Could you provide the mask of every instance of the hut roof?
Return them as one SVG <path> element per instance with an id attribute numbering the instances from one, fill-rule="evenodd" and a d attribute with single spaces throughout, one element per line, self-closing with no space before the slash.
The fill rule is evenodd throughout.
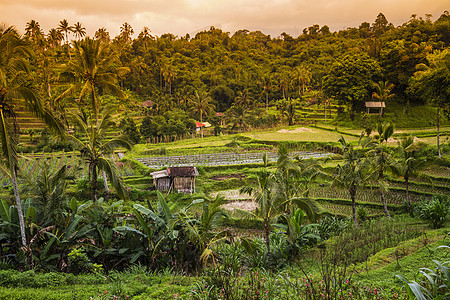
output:
<path id="1" fill-rule="evenodd" d="M 386 107 L 385 104 L 385 102 L 365 102 L 365 106 L 368 108 L 379 108 Z"/>
<path id="2" fill-rule="evenodd" d="M 169 175 L 168 170 L 161 170 L 163 171 L 158 171 L 150 173 L 151 176 L 152 174 L 153 179 L 157 179 L 165 177 L 169 177 Z"/>
<path id="3" fill-rule="evenodd" d="M 188 167 L 169 167 L 167 170 L 169 176 L 172 177 L 185 177 L 198 176 L 199 174 L 197 169 L 195 168 L 197 167 L 190 166 Z"/>

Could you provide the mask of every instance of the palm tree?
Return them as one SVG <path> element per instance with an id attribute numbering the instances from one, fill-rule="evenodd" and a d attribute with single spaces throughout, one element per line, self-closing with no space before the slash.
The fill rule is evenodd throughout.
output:
<path id="1" fill-rule="evenodd" d="M 267 253 L 270 254 L 270 234 L 272 230 L 271 225 L 274 224 L 283 213 L 282 209 L 283 199 L 277 197 L 278 193 L 277 188 L 276 181 L 273 174 L 264 169 L 258 173 L 256 186 L 245 186 L 240 189 L 240 193 L 250 195 L 255 198 L 258 205 L 254 212 L 242 212 L 246 215 L 262 222 Z"/>
<path id="2" fill-rule="evenodd" d="M 53 28 L 51 29 L 50 29 L 47 35 L 47 40 L 51 47 L 55 48 L 56 47 L 60 46 L 62 39 L 63 41 L 63 36 L 62 32 L 54 28 Z"/>
<path id="3" fill-rule="evenodd" d="M 271 78 L 269 75 L 265 75 L 260 77 L 259 85 L 261 86 L 262 90 L 260 97 L 264 94 L 265 94 L 266 101 L 266 111 L 268 114 L 268 109 L 269 97 L 268 93 L 272 90 L 272 85 Z"/>
<path id="4" fill-rule="evenodd" d="M 41 30 L 39 22 L 35 21 L 36 20 L 32 20 L 26 24 L 25 32 L 25 36 L 29 37 L 35 44 L 40 38 L 42 38 L 43 34 L 42 30 Z"/>
<path id="5" fill-rule="evenodd" d="M 25 101 L 25 107 L 29 109 L 33 114 L 46 122 L 50 128 L 62 134 L 62 128 L 50 113 L 44 108 L 38 95 L 32 87 L 28 76 L 29 72 L 29 61 L 30 53 L 26 43 L 20 39 L 14 27 L 4 27 L 0 25 L 0 141 L 2 149 L 2 156 L 12 182 L 16 204 L 18 211 L 22 245 L 26 246 L 27 242 L 26 237 L 22 209 L 17 182 L 18 162 L 18 155 L 17 151 L 18 137 L 19 130 L 17 124 L 16 115 L 14 109 L 14 102 L 20 99 Z"/>
<path id="6" fill-rule="evenodd" d="M 172 88 L 171 90 L 172 83 L 175 78 L 176 74 L 173 68 L 170 64 L 166 64 L 168 65 L 165 65 L 162 72 L 162 76 L 164 77 L 165 85 L 165 90 L 167 87 L 167 83 L 168 85 L 169 91 L 169 95 L 171 95 Z"/>
<path id="7" fill-rule="evenodd" d="M 206 92 L 202 91 L 196 91 L 193 97 L 191 97 L 190 102 L 190 109 L 192 113 L 199 115 L 200 119 L 200 123 L 203 123 L 203 115 L 207 114 L 214 109 L 214 105 L 211 103 L 212 99 Z M 203 126 L 201 126 L 201 136 L 203 139 Z"/>
<path id="8" fill-rule="evenodd" d="M 419 176 L 418 170 L 423 167 L 426 161 L 425 159 L 421 159 L 417 154 L 419 147 L 414 141 L 414 137 L 410 136 L 398 142 L 398 146 L 396 149 L 398 153 L 398 159 L 396 167 L 393 170 L 396 174 L 402 176 L 404 180 L 405 184 L 407 202 L 409 211 L 412 216 L 411 200 L 409 193 L 409 180 L 411 176 Z"/>
<path id="9" fill-rule="evenodd" d="M 269 237 L 272 229 L 271 225 L 275 223 L 283 214 L 286 204 L 290 203 L 294 203 L 301 209 L 306 212 L 310 221 L 315 219 L 318 208 L 317 204 L 309 199 L 297 197 L 287 198 L 294 194 L 285 194 L 286 190 L 280 184 L 279 174 L 269 172 L 267 169 L 268 163 L 267 155 L 264 153 L 263 160 L 263 168 L 257 173 L 257 184 L 254 186 L 245 186 L 240 189 L 240 193 L 251 195 L 256 201 L 258 205 L 257 209 L 254 212 L 240 211 L 244 214 L 262 222 L 267 253 L 270 254 L 270 242 Z M 279 163 L 281 168 L 279 171 L 285 174 L 285 173 L 291 166 L 284 157 Z"/>
<path id="10" fill-rule="evenodd" d="M 94 37 L 97 40 L 99 40 L 104 43 L 109 43 L 110 41 L 110 35 L 106 28 L 105 27 L 101 27 L 103 28 L 100 28 L 95 32 Z"/>
<path id="11" fill-rule="evenodd" d="M 99 120 L 97 117 L 92 120 L 85 114 L 81 113 L 76 114 L 70 113 L 77 129 L 77 136 L 82 135 L 85 139 L 80 139 L 74 135 L 69 135 L 69 139 L 73 141 L 75 145 L 79 150 L 83 159 L 89 167 L 89 173 L 91 177 L 93 197 L 95 203 L 97 200 L 97 183 L 98 173 L 101 171 L 106 173 L 110 179 L 112 184 L 115 188 L 118 195 L 122 198 L 126 198 L 126 194 L 119 174 L 115 162 L 109 158 L 115 148 L 120 148 L 131 149 L 130 145 L 126 140 L 119 138 L 105 139 L 106 134 L 114 123 L 113 119 L 114 107 L 105 107 Z"/>
<path id="12" fill-rule="evenodd" d="M 356 194 L 358 189 L 364 186 L 370 177 L 367 166 L 366 160 L 364 160 L 359 151 L 355 151 L 353 147 L 350 143 L 346 142 L 342 135 L 339 140 L 343 156 L 344 164 L 338 164 L 335 172 L 333 176 L 332 186 L 339 186 L 347 189 L 352 202 L 352 209 L 354 225 L 357 226 L 356 207 Z"/>
<path id="13" fill-rule="evenodd" d="M 131 43 L 132 39 L 132 35 L 134 34 L 134 31 L 130 24 L 129 25 L 126 21 L 120 28 L 120 35 L 119 35 L 121 39 L 123 44 L 126 44 Z"/>
<path id="14" fill-rule="evenodd" d="M 235 104 L 239 105 L 246 108 L 249 108 L 253 100 L 251 96 L 250 97 L 249 92 L 246 88 L 244 91 L 238 91 L 235 100 Z"/>
<path id="15" fill-rule="evenodd" d="M 280 100 L 281 104 L 280 109 L 283 116 L 285 116 L 288 121 L 288 126 L 290 126 L 294 125 L 295 118 L 297 111 L 297 101 L 294 99 L 289 98 L 287 99 Z"/>
<path id="16" fill-rule="evenodd" d="M 73 32 L 73 27 L 69 25 L 68 21 L 65 19 L 64 19 L 59 23 L 58 30 L 62 33 L 64 33 L 65 37 L 65 41 L 67 48 L 68 53 L 69 55 L 69 59 L 71 59 L 70 49 L 68 48 L 69 42 L 68 32 Z"/>
<path id="17" fill-rule="evenodd" d="M 74 173 L 77 168 L 73 166 L 69 169 L 65 164 L 58 168 L 54 168 L 45 160 L 39 162 L 39 171 L 38 175 L 34 177 L 29 175 L 25 176 L 27 184 L 22 187 L 22 192 L 33 197 L 33 204 L 35 205 L 38 214 L 43 221 L 45 227 L 47 224 L 58 225 L 63 225 L 65 220 L 64 213 L 68 203 L 68 199 L 65 191 L 68 185 L 68 182 L 75 179 Z"/>
<path id="18" fill-rule="evenodd" d="M 239 131 L 245 131 L 245 130 L 247 126 L 247 120 L 248 118 L 247 113 L 247 109 L 244 107 L 240 105 L 233 105 L 229 110 L 228 114 L 226 114 L 230 117 L 230 121 L 232 124 L 232 129 L 234 129 L 239 126 Z"/>
<path id="19" fill-rule="evenodd" d="M 389 99 L 396 95 L 391 93 L 391 92 L 395 85 L 391 83 L 388 82 L 390 81 L 380 81 L 377 83 L 373 82 L 373 88 L 374 86 L 375 90 L 372 94 L 372 98 L 378 99 L 379 100 L 383 102 L 387 101 Z"/>
<path id="20" fill-rule="evenodd" d="M 386 123 L 384 124 L 378 124 L 377 128 L 378 132 L 378 136 L 376 136 L 373 142 L 373 149 L 368 153 L 373 155 L 375 166 L 376 180 L 379 184 L 381 197 L 385 214 L 390 217 L 386 202 L 385 193 L 388 189 L 387 184 L 384 179 L 384 175 L 387 170 L 391 169 L 391 166 L 393 166 L 393 161 L 391 156 L 387 148 L 386 144 L 389 138 L 393 135 L 394 131 L 394 125 L 390 123 Z"/>
<path id="21" fill-rule="evenodd" d="M 79 22 L 76 22 L 73 27 L 73 31 L 75 35 L 78 39 L 78 40 L 80 39 L 86 35 L 86 28 L 82 26 L 83 25 Z"/>
<path id="22" fill-rule="evenodd" d="M 312 78 L 312 74 L 309 67 L 302 65 L 295 68 L 293 76 L 294 76 L 294 80 L 298 83 L 298 91 L 299 97 L 304 94 L 305 94 L 306 90 L 306 85 L 310 82 Z"/>
<path id="23" fill-rule="evenodd" d="M 95 119 L 98 119 L 98 115 L 101 104 L 99 97 L 99 91 L 108 92 L 117 97 L 124 99 L 126 94 L 118 87 L 118 77 L 123 75 L 129 72 L 129 68 L 123 67 L 117 67 L 114 65 L 117 60 L 117 53 L 109 51 L 108 45 L 96 40 L 89 38 L 83 40 L 74 42 L 75 56 L 68 64 L 65 71 L 61 75 L 62 79 L 74 83 L 56 99 L 58 100 L 63 99 L 76 93 L 78 101 L 81 106 L 89 101 L 90 107 L 94 114 Z"/>

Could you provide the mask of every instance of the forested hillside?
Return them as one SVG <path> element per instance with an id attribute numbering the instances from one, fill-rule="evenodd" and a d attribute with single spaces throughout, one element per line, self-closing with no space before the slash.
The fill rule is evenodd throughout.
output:
<path id="1" fill-rule="evenodd" d="M 375 97 L 404 105 L 423 103 L 428 100 L 419 93 L 413 77 L 420 69 L 421 64 L 430 66 L 429 56 L 438 51 L 446 52 L 450 43 L 450 14 L 446 11 L 433 22 L 430 15 L 423 17 L 414 15 L 403 25 L 394 27 L 381 12 L 372 23 L 364 22 L 357 28 L 349 28 L 336 32 L 330 32 L 328 25 L 313 25 L 305 29 L 297 38 L 283 32 L 276 38 L 259 31 L 250 31 L 243 29 L 232 34 L 213 27 L 209 30 L 199 32 L 194 36 L 175 36 L 169 33 L 154 37 L 149 28 L 144 28 L 135 38 L 131 38 L 136 30 L 127 23 L 122 24 L 119 35 L 112 38 L 105 28 L 98 29 L 93 38 L 108 44 L 108 51 L 116 51 L 118 59 L 111 63 L 116 67 L 126 67 L 130 70 L 120 75 L 120 86 L 127 91 L 127 97 L 119 103 L 127 106 L 132 106 L 150 99 L 160 114 L 177 107 L 185 108 L 194 92 L 207 92 L 213 101 L 215 111 L 224 112 L 231 108 L 230 115 L 248 114 L 248 108 L 264 107 L 284 98 L 298 98 L 314 102 L 330 102 L 346 105 L 349 109 L 360 112 L 363 102 Z M 27 25 L 25 34 L 33 44 L 34 56 L 33 60 L 34 76 L 41 89 L 41 94 L 61 106 L 70 105 L 68 101 L 55 101 L 66 87 L 62 83 L 61 73 L 74 55 L 73 42 L 83 39 L 86 31 L 79 22 L 72 27 L 64 20 L 47 34 L 41 30 L 38 21 L 31 20 Z M 236 106 L 243 106 L 244 112 L 236 111 Z M 271 120 L 260 120 L 264 123 Z M 103 102 L 112 101 L 107 98 Z"/>

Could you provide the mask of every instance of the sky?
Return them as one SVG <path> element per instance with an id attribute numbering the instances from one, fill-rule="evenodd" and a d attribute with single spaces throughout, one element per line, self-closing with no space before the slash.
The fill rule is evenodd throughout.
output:
<path id="1" fill-rule="evenodd" d="M 22 34 L 27 22 L 33 19 L 37 20 L 46 34 L 50 28 L 56 28 L 61 20 L 67 19 L 70 25 L 80 21 L 86 29 L 88 35 L 92 37 L 98 28 L 105 27 L 110 33 L 111 38 L 120 33 L 120 26 L 127 21 L 133 28 L 136 36 L 144 26 L 148 27 L 153 35 L 172 33 L 178 36 L 183 36 L 188 33 L 193 37 L 198 31 L 207 30 L 212 26 L 231 33 L 241 29 L 258 30 L 275 38 L 284 32 L 296 37 L 302 33 L 303 28 L 316 24 L 329 26 L 333 32 L 350 27 L 357 27 L 363 22 L 373 23 L 379 12 L 383 13 L 389 21 L 396 26 L 407 22 L 413 13 L 425 18 L 425 14 L 431 14 L 433 21 L 444 12 L 450 10 L 450 2 L 446 0 L 284 0 L 70 0 L 0 0 L 0 22 L 15 26 Z"/>

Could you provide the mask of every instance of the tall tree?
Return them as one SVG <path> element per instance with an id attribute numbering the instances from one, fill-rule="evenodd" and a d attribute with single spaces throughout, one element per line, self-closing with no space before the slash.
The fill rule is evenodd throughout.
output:
<path id="1" fill-rule="evenodd" d="M 408 209 L 412 217 L 412 209 L 410 196 L 409 191 L 409 181 L 412 176 L 417 176 L 419 175 L 418 171 L 423 167 L 425 163 L 425 159 L 419 157 L 418 152 L 419 147 L 418 144 L 414 142 L 414 138 L 411 136 L 409 136 L 399 142 L 396 149 L 398 157 L 396 168 L 393 169 L 397 175 L 402 176 L 404 180 L 405 184 L 406 194 Z"/>
<path id="2" fill-rule="evenodd" d="M 17 149 L 19 129 L 17 125 L 16 114 L 14 110 L 15 102 L 21 100 L 25 102 L 25 107 L 29 109 L 34 115 L 42 119 L 48 124 L 50 128 L 62 134 L 62 127 L 54 118 L 43 106 L 41 100 L 31 84 L 32 80 L 29 76 L 29 63 L 28 59 L 31 55 L 27 44 L 19 38 L 16 30 L 12 27 L 8 27 L 0 26 L 0 131 L 1 155 L 11 177 L 16 205 L 18 211 L 22 245 L 26 246 L 27 242 L 22 209 L 17 182 L 17 173 L 19 169 Z"/>
<path id="3" fill-rule="evenodd" d="M 109 43 L 110 41 L 110 35 L 106 28 L 105 27 L 101 27 L 103 28 L 100 28 L 95 32 L 94 37 L 97 40 L 99 40 L 104 43 Z"/>
<path id="4" fill-rule="evenodd" d="M 437 107 L 437 146 L 438 156 L 442 158 L 440 147 L 440 127 L 441 109 L 450 114 L 450 50 L 446 49 L 445 50 L 433 53 L 427 56 L 428 65 L 424 64 L 419 64 L 417 67 L 418 70 L 411 82 L 411 89 L 413 90 L 422 97 L 429 103 Z"/>
<path id="5" fill-rule="evenodd" d="M 125 99 L 125 93 L 118 87 L 118 77 L 124 75 L 130 71 L 127 67 L 117 67 L 117 54 L 109 49 L 109 45 L 102 43 L 98 40 L 94 40 L 90 38 L 86 38 L 83 40 L 74 42 L 75 57 L 67 65 L 65 70 L 61 75 L 62 79 L 74 83 L 57 98 L 59 100 L 76 94 L 80 106 L 88 104 L 94 115 L 95 119 L 98 119 L 98 115 L 101 104 L 100 99 L 100 92 L 109 93 L 122 99 Z"/>
<path id="6" fill-rule="evenodd" d="M 40 39 L 43 37 L 43 33 L 40 27 L 40 23 L 34 20 L 30 20 L 26 25 L 25 32 L 25 36 L 29 37 L 34 43 L 37 43 L 39 39 Z"/>
<path id="7" fill-rule="evenodd" d="M 100 117 L 91 118 L 87 115 L 82 113 L 72 113 L 71 115 L 75 124 L 78 133 L 86 139 L 81 139 L 71 133 L 68 138 L 73 141 L 76 147 L 80 150 L 81 156 L 85 161 L 89 168 L 89 173 L 91 177 L 93 197 L 94 201 L 98 201 L 97 188 L 98 173 L 102 172 L 106 173 L 110 179 L 112 184 L 115 188 L 118 195 L 122 198 L 126 198 L 126 193 L 115 163 L 110 157 L 114 149 L 119 148 L 131 149 L 130 143 L 120 138 L 113 138 L 107 139 L 106 134 L 114 123 L 113 118 L 114 108 L 110 106 L 103 109 Z"/>
<path id="8" fill-rule="evenodd" d="M 69 57 L 70 60 L 71 58 L 71 56 L 69 46 L 69 35 L 68 37 L 69 32 L 73 33 L 73 27 L 69 25 L 68 21 L 66 19 L 62 19 L 64 20 L 60 21 L 58 28 L 59 31 L 64 34 L 65 38 L 65 42 Z"/>
<path id="9" fill-rule="evenodd" d="M 375 136 L 372 145 L 373 148 L 368 152 L 373 155 L 373 160 L 375 172 L 375 179 L 378 183 L 380 188 L 379 189 L 383 205 L 384 211 L 386 216 L 390 217 L 390 215 L 387 206 L 385 194 L 387 190 L 387 183 L 385 180 L 385 172 L 391 169 L 394 165 L 394 161 L 387 148 L 386 144 L 391 136 L 394 134 L 394 125 L 390 123 L 386 123 L 382 124 L 381 123 L 377 125 L 378 135 Z"/>
<path id="10" fill-rule="evenodd" d="M 196 91 L 194 95 L 194 96 L 191 97 L 190 102 L 190 109 L 193 113 L 198 115 L 200 118 L 200 123 L 203 123 L 203 116 L 207 114 L 213 110 L 215 106 L 211 103 L 212 99 L 211 98 L 206 92 L 202 91 Z M 201 126 L 201 136 L 203 139 L 203 126 Z"/>
<path id="11" fill-rule="evenodd" d="M 300 65 L 294 69 L 293 77 L 296 82 L 297 82 L 298 86 L 298 91 L 299 97 L 300 97 L 305 94 L 307 84 L 309 84 L 312 78 L 312 74 L 310 69 L 309 67 L 304 65 Z"/>
<path id="12" fill-rule="evenodd" d="M 354 224 L 357 227 L 356 204 L 356 199 L 357 191 L 367 182 L 370 177 L 367 162 L 361 152 L 357 150 L 341 136 L 339 140 L 343 157 L 343 164 L 338 164 L 335 172 L 333 175 L 332 185 L 343 187 L 348 191 L 352 204 L 352 212 Z"/>
<path id="13" fill-rule="evenodd" d="M 341 57 L 331 65 L 330 72 L 324 77 L 323 84 L 323 89 L 327 96 L 333 97 L 340 102 L 338 103 L 347 105 L 352 111 L 356 111 L 362 108 L 365 100 L 371 99 L 369 93 L 372 88 L 371 83 L 381 77 L 381 68 L 377 61 L 371 58 L 365 53 L 352 54 L 347 54 Z"/>
<path id="14" fill-rule="evenodd" d="M 85 36 L 86 34 L 86 28 L 82 26 L 83 25 L 79 22 L 78 22 L 74 24 L 73 29 L 74 34 L 77 39 L 79 40 Z"/>
<path id="15" fill-rule="evenodd" d="M 64 38 L 62 32 L 54 28 L 53 28 L 51 29 L 50 29 L 47 35 L 47 40 L 50 46 L 54 48 L 60 46 L 63 39 Z"/>

